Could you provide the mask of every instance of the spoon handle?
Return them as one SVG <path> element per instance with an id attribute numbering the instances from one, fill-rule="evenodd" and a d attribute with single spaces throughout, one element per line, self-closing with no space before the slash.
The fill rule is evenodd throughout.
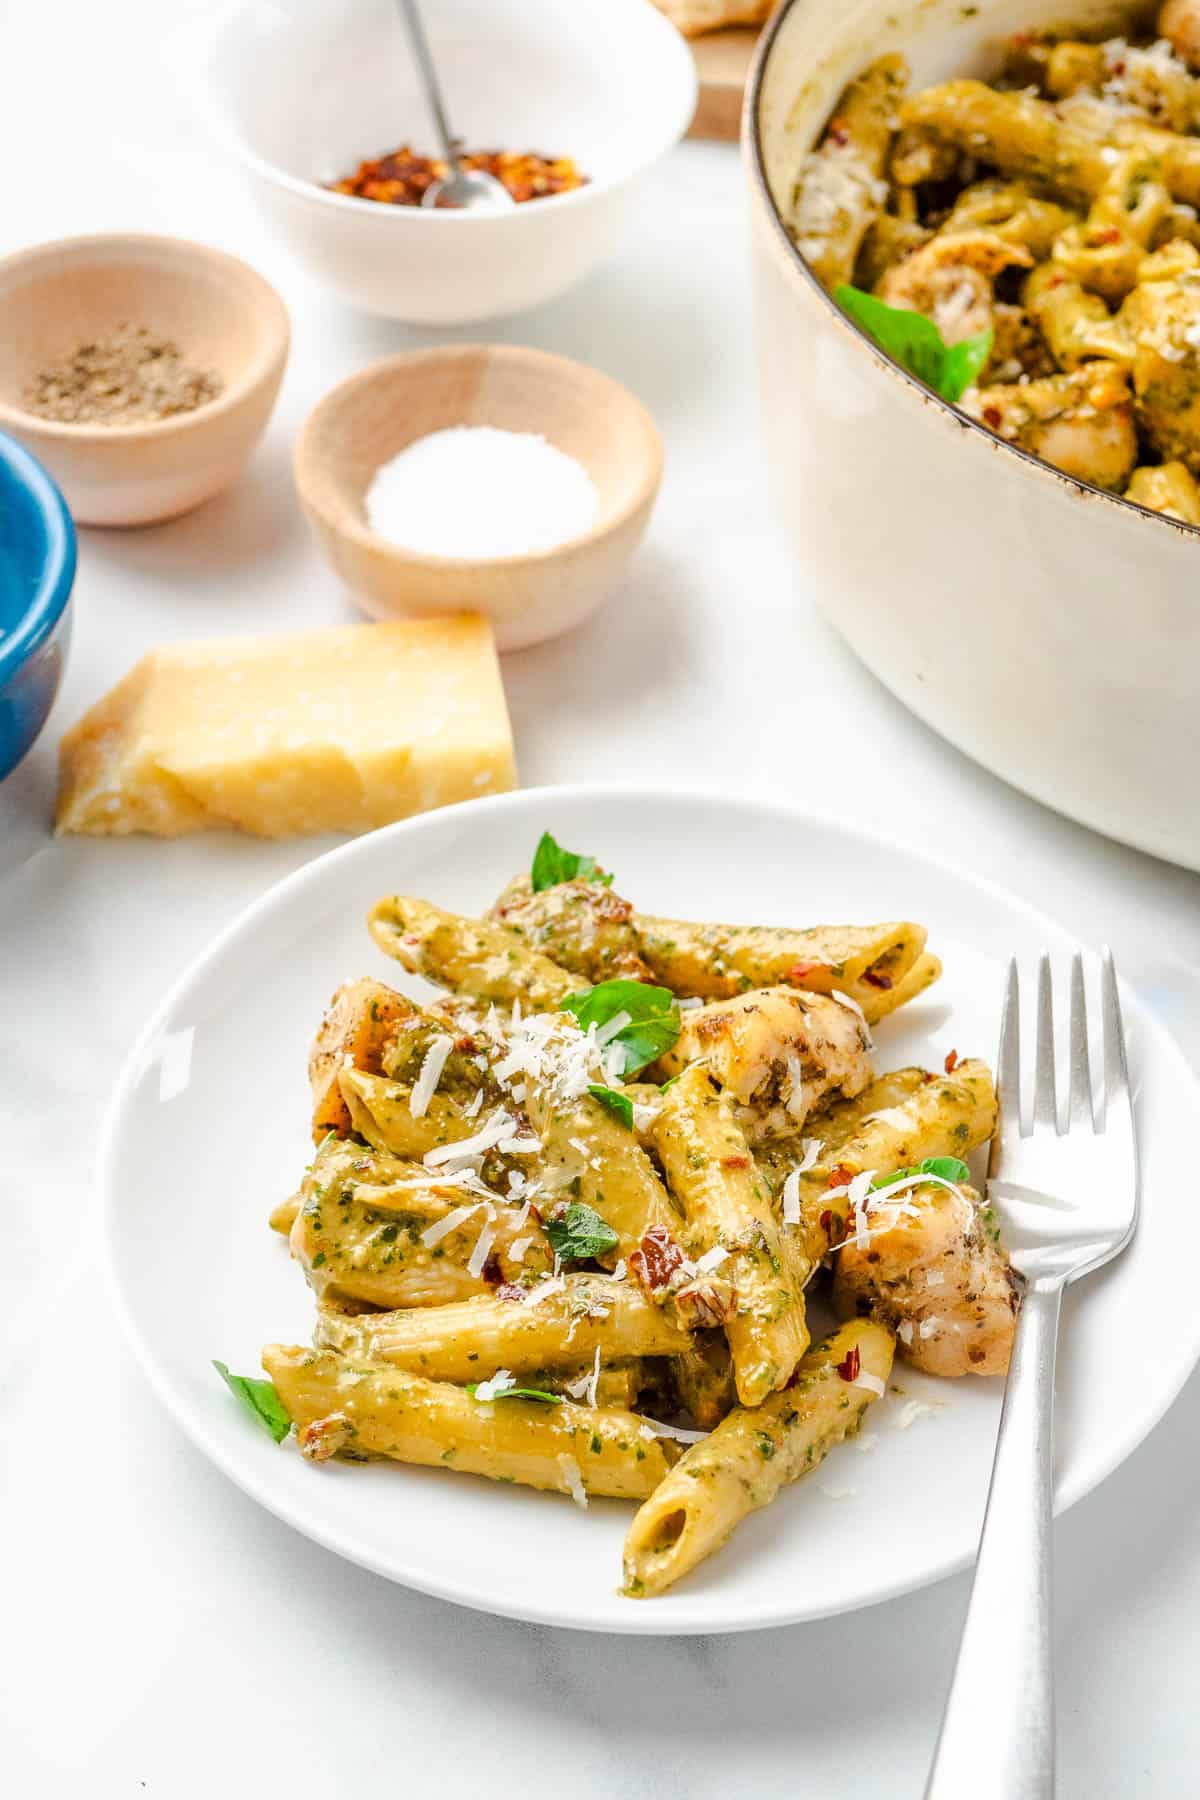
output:
<path id="1" fill-rule="evenodd" d="M 458 158 L 457 141 L 452 135 L 435 66 L 418 8 L 417 0 L 399 0 L 400 11 L 408 33 L 412 50 L 420 71 L 428 102 L 434 118 L 451 180 L 459 180 L 462 173 Z"/>

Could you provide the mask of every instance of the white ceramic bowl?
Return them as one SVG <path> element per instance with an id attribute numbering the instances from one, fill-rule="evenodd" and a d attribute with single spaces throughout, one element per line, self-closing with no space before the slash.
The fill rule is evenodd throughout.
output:
<path id="1" fill-rule="evenodd" d="M 1168 859 L 1200 869 L 1200 814 L 1190 781 L 1200 756 L 1200 532 L 1080 483 L 1029 458 L 944 403 L 891 363 L 835 308 L 792 246 L 775 210 L 848 79 L 875 56 L 898 48 L 909 58 L 914 86 L 995 69 L 997 43 L 1012 30 L 1060 21 L 1116 27 L 1131 9 L 1094 0 L 998 0 L 977 8 L 950 0 L 786 0 L 764 37 L 747 103 L 743 144 L 752 194 L 757 319 L 767 457 L 785 518 L 828 615 L 873 672 L 925 721 L 997 774 L 1080 821 Z"/>
<path id="2" fill-rule="evenodd" d="M 696 105 L 696 74 L 690 50 L 649 0 L 436 0 L 423 14 L 454 127 L 471 148 L 501 148 L 570 156 L 590 179 L 586 187 L 491 215 L 421 211 L 331 193 L 322 185 L 353 172 L 361 161 L 410 141 L 420 152 L 435 153 L 434 132 L 393 0 L 246 0 L 178 45 L 215 130 L 246 168 L 267 221 L 311 272 L 355 307 L 415 323 L 454 324 L 517 312 L 561 293 L 615 248 L 648 170 L 684 135 Z"/>

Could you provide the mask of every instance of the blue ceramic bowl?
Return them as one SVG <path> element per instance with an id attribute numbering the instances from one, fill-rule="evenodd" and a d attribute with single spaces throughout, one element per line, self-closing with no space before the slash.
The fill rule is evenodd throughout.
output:
<path id="1" fill-rule="evenodd" d="M 14 769 L 37 739 L 59 688 L 70 636 L 70 600 L 76 569 L 76 536 L 73 522 L 58 488 L 35 458 L 12 438 L 0 433 L 0 781 Z"/>

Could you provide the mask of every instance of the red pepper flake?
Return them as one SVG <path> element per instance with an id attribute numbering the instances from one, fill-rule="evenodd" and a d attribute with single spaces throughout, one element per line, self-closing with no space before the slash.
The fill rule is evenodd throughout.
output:
<path id="1" fill-rule="evenodd" d="M 846 1165 L 838 1163 L 830 1173 L 827 1183 L 827 1188 L 834 1188 L 848 1185 L 854 1179 L 855 1171 Z"/>
<path id="2" fill-rule="evenodd" d="M 1000 407 L 989 405 L 982 408 L 982 419 L 991 429 L 998 429 L 1002 421 L 1002 413 Z"/>
<path id="3" fill-rule="evenodd" d="M 855 1345 L 847 1353 L 844 1359 L 836 1365 L 837 1372 L 843 1380 L 852 1383 L 856 1381 L 860 1372 L 861 1362 L 859 1346 Z"/>
<path id="4" fill-rule="evenodd" d="M 824 970 L 827 966 L 817 961 L 799 961 L 786 972 L 785 980 L 789 983 L 795 985 L 803 985 L 810 976 L 818 971 Z"/>
<path id="5" fill-rule="evenodd" d="M 734 1154 L 721 1158 L 721 1167 L 725 1169 L 744 1169 L 750 1167 L 750 1159 L 748 1155 L 742 1154 Z"/>
<path id="6" fill-rule="evenodd" d="M 477 1053 L 478 1047 L 476 1039 L 470 1035 L 464 1035 L 455 1040 L 454 1049 L 458 1053 L 471 1054 Z"/>
<path id="7" fill-rule="evenodd" d="M 849 140 L 849 128 L 846 120 L 838 115 L 830 120 L 826 134 L 827 140 L 837 146 L 844 146 Z"/>
<path id="8" fill-rule="evenodd" d="M 931 1071 L 922 1071 L 922 1080 L 924 1084 L 928 1084 L 936 1079 L 934 1075 Z"/>
<path id="9" fill-rule="evenodd" d="M 516 1283 L 504 1282 L 495 1289 L 495 1299 L 510 1302 L 523 1303 L 526 1298 L 527 1290 Z"/>
<path id="10" fill-rule="evenodd" d="M 831 1234 L 835 1216 L 831 1208 L 826 1208 L 819 1214 L 819 1226 L 827 1235 Z"/>
<path id="11" fill-rule="evenodd" d="M 944 1069 L 946 1074 L 952 1074 L 958 1063 L 958 1053 L 956 1049 L 951 1049 L 947 1054 L 944 1060 Z"/>
<path id="12" fill-rule="evenodd" d="M 1113 226 L 1094 230 L 1089 235 L 1090 245 L 1097 247 L 1110 244 L 1119 243 L 1122 239 L 1122 233 L 1119 228 Z"/>
<path id="13" fill-rule="evenodd" d="M 685 1259 L 683 1251 L 664 1226 L 656 1225 L 649 1228 L 641 1240 L 640 1247 L 629 1256 L 629 1265 L 647 1292 L 653 1295 L 664 1290 Z"/>

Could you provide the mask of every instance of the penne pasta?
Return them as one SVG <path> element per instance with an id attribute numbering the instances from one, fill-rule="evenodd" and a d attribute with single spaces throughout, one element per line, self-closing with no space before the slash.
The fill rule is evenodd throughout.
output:
<path id="1" fill-rule="evenodd" d="M 679 1229 L 678 1213 L 637 1136 L 589 1095 L 565 1103 L 534 1090 L 529 1097 L 530 1117 L 541 1138 L 540 1182 L 542 1207 L 579 1202 L 593 1209 L 617 1235 L 617 1243 L 600 1260 L 611 1263 L 635 1255 L 647 1233 L 657 1226 L 674 1235 Z"/>
<path id="2" fill-rule="evenodd" d="M 419 1160 L 433 1150 L 472 1138 L 479 1129 L 479 1117 L 469 1117 L 461 1104 L 446 1095 L 434 1094 L 420 1116 L 413 1117 L 411 1087 L 354 1069 L 343 1068 L 338 1080 L 347 1104 L 353 1131 L 378 1150 L 390 1152 L 401 1158 Z"/>
<path id="3" fill-rule="evenodd" d="M 427 1380 L 398 1369 L 362 1366 L 328 1351 L 269 1344 L 261 1359 L 296 1430 L 301 1449 L 310 1459 L 386 1457 L 404 1463 L 452 1469 L 585 1499 L 590 1494 L 626 1499 L 645 1499 L 663 1478 L 677 1456 L 677 1445 L 651 1431 L 632 1411 L 593 1408 L 566 1401 L 556 1405 L 518 1399 L 476 1400 L 463 1388 Z"/>
<path id="4" fill-rule="evenodd" d="M 347 1136 L 351 1128 L 348 1108 L 339 1084 L 340 1071 L 347 1066 L 379 1074 L 386 1045 L 403 1021 L 417 1012 L 411 1002 L 391 988 L 368 978 L 343 985 L 334 995 L 310 1051 L 308 1070 L 313 1103 L 313 1138 L 318 1144 L 331 1130 L 339 1136 Z"/>
<path id="5" fill-rule="evenodd" d="M 808 1343 L 803 1297 L 786 1266 L 768 1189 L 735 1118 L 730 1096 L 717 1092 L 704 1065 L 694 1064 L 685 1070 L 667 1093 L 653 1133 L 668 1181 L 684 1213 L 687 1245 L 694 1260 L 722 1250 L 726 1258 L 715 1271 L 732 1283 L 734 1309 L 724 1326 L 732 1360 L 738 1399 L 751 1407 L 788 1382 Z"/>
<path id="6" fill-rule="evenodd" d="M 766 927 L 699 924 L 641 916 L 640 921 L 642 950 L 657 982 L 681 994 L 709 999 L 731 998 L 753 989 L 783 984 L 818 993 L 841 992 L 858 1002 L 870 1023 L 895 1006 L 887 999 L 921 957 L 927 937 L 923 928 L 910 922 L 866 927 L 818 927 L 802 931 Z"/>
<path id="7" fill-rule="evenodd" d="M 570 974 L 539 953 L 529 949 L 518 933 L 503 926 L 448 913 L 423 901 L 396 895 L 385 898 L 374 907 L 367 923 L 378 946 L 410 972 L 440 987 L 491 1002 L 510 1003 L 517 1001 L 533 1010 L 552 1009 L 578 985 Z"/>
<path id="8" fill-rule="evenodd" d="M 845 1325 L 806 1356 L 794 1383 L 756 1408 L 736 1407 L 705 1440 L 689 1448 L 638 1512 L 626 1539 L 624 1557 L 625 1593 L 638 1598 L 661 1594 L 721 1547 L 744 1516 L 771 1503 L 785 1486 L 815 1469 L 834 1446 L 858 1431 L 868 1407 L 884 1391 L 892 1366 L 893 1340 L 890 1333 L 872 1321 L 858 1320 Z"/>
<path id="9" fill-rule="evenodd" d="M 418 1312 L 392 1311 L 352 1317 L 321 1314 L 318 1323 L 318 1343 L 362 1361 L 383 1362 L 435 1380 L 465 1383 L 483 1379 L 504 1368 L 516 1374 L 576 1370 L 592 1365 L 598 1351 L 602 1367 L 634 1358 L 669 1355 L 690 1350 L 692 1339 L 633 1282 L 580 1273 L 547 1284 L 544 1298 L 537 1286 L 505 1298 L 490 1296 Z"/>
<path id="10" fill-rule="evenodd" d="M 539 1225 L 519 1218 L 518 1209 L 458 1190 L 441 1195 L 430 1189 L 396 1201 L 396 1211 L 381 1210 L 335 1194 L 307 1198 L 289 1234 L 291 1251 L 318 1296 L 340 1304 L 350 1300 L 382 1308 L 439 1307 L 476 1295 L 488 1294 L 497 1283 L 513 1283 L 547 1273 L 554 1261 Z"/>

